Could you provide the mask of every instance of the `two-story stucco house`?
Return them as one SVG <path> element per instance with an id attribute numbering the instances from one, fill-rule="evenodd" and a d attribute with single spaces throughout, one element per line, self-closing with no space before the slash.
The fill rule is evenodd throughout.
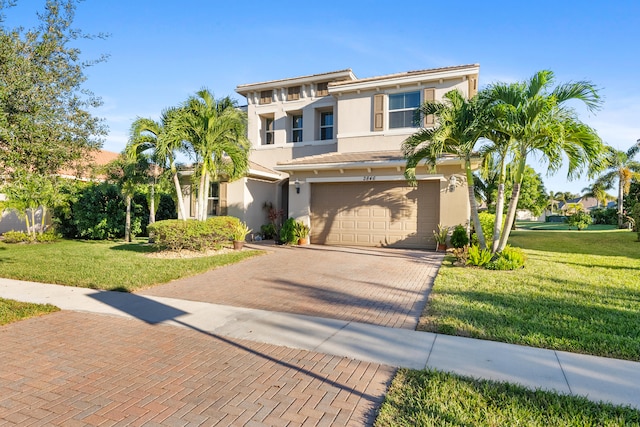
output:
<path id="1" fill-rule="evenodd" d="M 239 85 L 235 90 L 247 99 L 248 137 L 252 145 L 250 173 L 244 178 L 230 183 L 223 183 L 210 194 L 212 211 L 241 217 L 255 230 L 268 221 L 262 208 L 266 202 L 282 208 L 286 215 L 308 223 L 311 228 L 311 243 L 322 244 L 434 248 L 433 231 L 439 223 L 447 225 L 467 224 L 469 216 L 469 203 L 462 162 L 456 158 L 443 156 L 435 174 L 425 168 L 418 169 L 418 187 L 409 186 L 404 177 L 405 162 L 400 151 L 401 143 L 421 126 L 434 126 L 433 116 L 425 117 L 416 124 L 414 112 L 423 101 L 440 99 L 447 92 L 456 88 L 469 97 L 477 92 L 479 65 L 465 65 L 358 79 L 350 69 L 286 79 Z"/>

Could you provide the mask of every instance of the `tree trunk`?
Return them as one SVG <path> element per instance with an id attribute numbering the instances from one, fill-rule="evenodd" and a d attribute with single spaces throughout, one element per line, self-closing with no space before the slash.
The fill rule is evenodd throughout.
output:
<path id="1" fill-rule="evenodd" d="M 506 165 L 503 157 L 501 161 L 500 170 L 500 174 L 498 180 L 498 187 L 495 218 L 491 249 L 493 254 L 495 254 L 499 245 L 499 241 L 502 230 L 502 224 L 504 208 L 504 201 L 506 170 Z"/>
<path id="2" fill-rule="evenodd" d="M 41 227 L 40 232 L 41 236 L 43 234 L 45 230 L 46 214 L 47 211 L 45 206 L 42 206 L 41 223 Z"/>
<path id="3" fill-rule="evenodd" d="M 186 222 L 187 218 L 186 213 L 184 205 L 184 200 L 180 183 L 177 170 L 174 165 L 171 165 L 172 174 L 173 176 L 173 180 L 176 192 L 177 201 L 179 213 L 182 220 Z"/>
<path id="4" fill-rule="evenodd" d="M 125 242 L 131 242 L 131 196 L 127 194 L 126 199 L 126 209 L 125 230 L 125 236 L 124 238 Z"/>
<path id="5" fill-rule="evenodd" d="M 499 246 L 499 242 L 502 229 L 502 223 L 504 208 L 504 182 L 500 182 L 498 186 L 498 190 L 496 204 L 496 209 L 494 226 L 492 240 L 492 253 L 496 253 L 497 249 Z"/>
<path id="6" fill-rule="evenodd" d="M 198 190 L 197 219 L 203 221 L 206 216 L 204 207 L 204 203 L 206 191 L 205 185 L 206 181 L 206 175 L 207 173 L 203 167 L 200 178 L 200 184 Z"/>
<path id="7" fill-rule="evenodd" d="M 151 224 L 155 223 L 155 214 L 156 210 L 155 205 L 155 183 L 152 183 L 150 187 L 150 192 L 149 211 L 150 209 L 149 218 L 149 224 Z"/>
<path id="8" fill-rule="evenodd" d="M 499 244 L 495 252 L 500 252 L 505 248 L 512 228 L 514 224 L 517 208 L 523 175 L 526 164 L 526 156 L 521 156 L 521 158 L 514 180 L 512 195 L 508 208 L 506 222 L 503 227 Z"/>
<path id="9" fill-rule="evenodd" d="M 485 238 L 480 222 L 478 213 L 477 204 L 475 197 L 473 175 L 471 171 L 470 161 L 467 159 L 465 162 L 466 175 L 467 177 L 468 195 L 471 212 L 471 218 L 473 222 L 476 233 L 478 237 L 478 243 L 481 249 L 486 249 L 486 242 Z"/>
<path id="10" fill-rule="evenodd" d="M 624 191 L 623 189 L 624 185 L 622 176 L 619 176 L 618 200 L 617 206 L 618 220 L 618 227 L 621 228 L 623 227 L 624 219 L 624 210 L 623 205 Z"/>

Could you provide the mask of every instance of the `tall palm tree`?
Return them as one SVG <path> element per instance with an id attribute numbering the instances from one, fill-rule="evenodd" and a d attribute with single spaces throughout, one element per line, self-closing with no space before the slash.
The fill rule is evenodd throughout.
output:
<path id="1" fill-rule="evenodd" d="M 606 207 L 607 202 L 610 198 L 602 184 L 598 182 L 595 182 L 589 186 L 582 189 L 582 197 L 590 197 L 595 198 L 597 203 L 596 208 L 600 208 L 601 204 Z"/>
<path id="2" fill-rule="evenodd" d="M 464 160 L 472 220 L 478 237 L 478 242 L 482 249 L 486 248 L 486 243 L 479 220 L 471 162 L 475 154 L 473 149 L 484 131 L 481 113 L 475 98 L 468 100 L 456 89 L 443 95 L 446 102 L 428 101 L 421 105 L 419 110 L 422 115 L 434 115 L 438 124 L 435 128 L 423 128 L 405 140 L 402 144 L 402 149 L 406 162 L 405 176 L 411 182 L 415 182 L 417 166 L 424 160 L 429 167 L 436 169 L 438 161 L 443 154 L 454 154 Z"/>
<path id="3" fill-rule="evenodd" d="M 562 165 L 563 157 L 568 158 L 568 174 L 570 179 L 579 176 L 584 169 L 595 170 L 600 168 L 603 150 L 603 144 L 595 131 L 577 119 L 574 110 L 566 105 L 568 101 L 575 100 L 583 102 L 590 111 L 597 109 L 601 103 L 597 90 L 592 83 L 584 81 L 562 84 L 552 89 L 554 74 L 550 71 L 544 70 L 536 73 L 529 81 L 508 84 L 500 83 L 491 85 L 486 89 L 486 95 L 492 100 L 489 104 L 499 118 L 496 124 L 498 130 L 510 136 L 515 144 L 514 156 L 516 164 L 515 180 L 507 214 L 506 222 L 497 249 L 499 253 L 506 245 L 515 217 L 525 165 L 529 154 L 536 152 L 547 162 L 549 172 L 556 172 Z"/>
<path id="4" fill-rule="evenodd" d="M 188 143 L 198 162 L 199 182 L 197 204 L 197 219 L 204 220 L 207 216 L 207 206 L 208 192 L 211 180 L 217 181 L 223 174 L 231 180 L 244 176 L 248 168 L 248 157 L 250 145 L 246 136 L 246 114 L 238 109 L 235 101 L 228 97 L 216 101 L 213 95 L 208 89 L 202 89 L 194 96 L 188 99 L 179 118 L 179 133 L 182 139 Z"/>
<path id="5" fill-rule="evenodd" d="M 155 164 L 160 167 L 167 168 L 171 171 L 172 178 L 175 189 L 180 216 L 183 220 L 187 218 L 181 186 L 179 181 L 176 157 L 178 153 L 185 150 L 184 144 L 175 125 L 175 120 L 180 111 L 176 108 L 170 108 L 163 111 L 159 122 L 146 118 L 137 118 L 132 124 L 130 131 L 130 138 L 126 150 L 128 156 L 133 159 L 141 153 L 149 153 Z M 153 167 L 154 173 L 157 167 Z"/>
<path id="6" fill-rule="evenodd" d="M 595 185 L 602 187 L 605 190 L 614 188 L 617 180 L 618 188 L 618 201 L 617 205 L 618 217 L 618 226 L 622 227 L 624 220 L 624 213 L 623 200 L 625 195 L 628 195 L 632 179 L 640 180 L 640 162 L 633 159 L 640 150 L 640 139 L 635 144 L 626 151 L 617 150 L 608 146 L 606 171 L 598 178 Z"/>

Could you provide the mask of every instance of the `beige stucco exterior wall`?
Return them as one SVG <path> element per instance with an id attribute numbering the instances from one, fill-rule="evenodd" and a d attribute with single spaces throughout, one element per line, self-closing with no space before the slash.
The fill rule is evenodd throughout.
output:
<path id="1" fill-rule="evenodd" d="M 407 183 L 403 175 L 404 169 L 392 168 L 373 169 L 369 172 L 366 168 L 338 171 L 332 170 L 296 171 L 290 176 L 289 187 L 289 216 L 305 222 L 309 225 L 310 217 L 311 184 L 319 182 L 365 182 L 370 180 L 372 187 L 378 182 L 394 181 L 400 184 Z M 447 226 L 454 226 L 458 224 L 469 225 L 470 210 L 468 202 L 468 194 L 464 172 L 461 165 L 440 166 L 435 173 L 426 173 L 426 167 L 422 174 L 418 170 L 418 180 L 434 180 L 440 182 L 440 209 L 439 213 L 440 223 Z M 451 175 L 456 176 L 456 183 L 455 187 L 451 185 Z M 300 193 L 296 193 L 296 179 L 300 188 Z"/>
<path id="2" fill-rule="evenodd" d="M 259 233 L 261 225 L 268 223 L 266 213 L 263 209 L 264 203 L 271 203 L 275 206 L 278 206 L 279 200 L 277 200 L 277 183 L 270 182 L 247 178 L 243 178 L 227 184 L 227 214 L 239 218 L 246 223 L 248 227 L 252 229 L 254 233 Z"/>
<path id="3" fill-rule="evenodd" d="M 459 78 L 446 80 L 429 82 L 428 81 L 405 86 L 377 87 L 367 91 L 347 92 L 342 93 L 336 88 L 337 106 L 337 118 L 336 122 L 338 143 L 337 152 L 349 152 L 399 150 L 402 142 L 417 130 L 416 128 L 389 129 L 388 96 L 384 96 L 384 119 L 383 131 L 373 131 L 373 117 L 374 113 L 373 106 L 374 95 L 379 94 L 387 95 L 406 92 L 419 91 L 421 96 L 420 103 L 424 102 L 424 89 L 435 88 L 435 100 L 442 100 L 445 93 L 457 89 L 467 97 L 469 90 L 469 83 L 467 79 Z"/>

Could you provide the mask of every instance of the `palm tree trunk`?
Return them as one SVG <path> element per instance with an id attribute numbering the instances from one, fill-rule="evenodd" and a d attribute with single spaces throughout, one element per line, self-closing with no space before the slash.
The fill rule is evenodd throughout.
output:
<path id="1" fill-rule="evenodd" d="M 156 213 L 155 204 L 155 182 L 151 184 L 150 189 L 150 195 L 149 208 L 150 212 L 149 219 L 149 224 L 151 224 L 155 223 L 155 211 Z"/>
<path id="2" fill-rule="evenodd" d="M 504 192 L 505 194 L 504 182 L 500 182 L 498 186 L 497 198 L 496 203 L 496 209 L 494 226 L 492 240 L 492 253 L 496 253 L 497 249 L 499 246 L 499 242 L 502 229 L 502 224 L 504 209 Z"/>
<path id="3" fill-rule="evenodd" d="M 198 209 L 197 218 L 202 221 L 206 219 L 206 215 L 204 203 L 205 202 L 206 188 L 205 189 L 206 181 L 206 176 L 208 173 L 203 164 L 202 167 L 200 179 L 200 184 L 198 190 Z"/>
<path id="4" fill-rule="evenodd" d="M 171 168 L 173 180 L 176 192 L 177 201 L 180 217 L 183 221 L 187 220 L 186 212 L 184 204 L 184 200 L 181 187 L 179 180 L 177 169 L 175 165 L 171 164 Z"/>
<path id="5" fill-rule="evenodd" d="M 499 245 L 500 236 L 502 229 L 502 224 L 504 208 L 504 201 L 506 169 L 506 164 L 504 158 L 502 158 L 500 168 L 500 174 L 498 180 L 498 187 L 496 205 L 496 209 L 491 249 L 493 254 L 495 254 Z"/>
<path id="6" fill-rule="evenodd" d="M 496 252 L 501 252 L 505 248 L 512 228 L 514 223 L 517 210 L 517 206 L 519 198 L 523 176 L 523 172 L 526 164 L 526 157 L 523 157 L 520 161 L 514 181 L 512 195 L 508 208 L 506 222 L 504 225 L 501 235 L 500 241 Z"/>
<path id="7" fill-rule="evenodd" d="M 471 212 L 471 216 L 478 239 L 478 243 L 481 249 L 486 249 L 486 242 L 484 234 L 480 223 L 475 195 L 473 176 L 471 169 L 470 160 L 466 158 L 465 165 L 468 188 L 468 195 L 470 206 Z"/>
<path id="8" fill-rule="evenodd" d="M 131 228 L 131 196 L 127 194 L 126 199 L 126 209 L 125 230 L 125 235 L 124 239 L 126 243 L 131 241 L 131 234 L 130 236 Z"/>
<path id="9" fill-rule="evenodd" d="M 618 220 L 618 227 L 621 228 L 623 227 L 624 219 L 624 213 L 623 204 L 624 192 L 623 187 L 624 185 L 622 176 L 619 177 L 618 200 L 617 206 Z"/>

